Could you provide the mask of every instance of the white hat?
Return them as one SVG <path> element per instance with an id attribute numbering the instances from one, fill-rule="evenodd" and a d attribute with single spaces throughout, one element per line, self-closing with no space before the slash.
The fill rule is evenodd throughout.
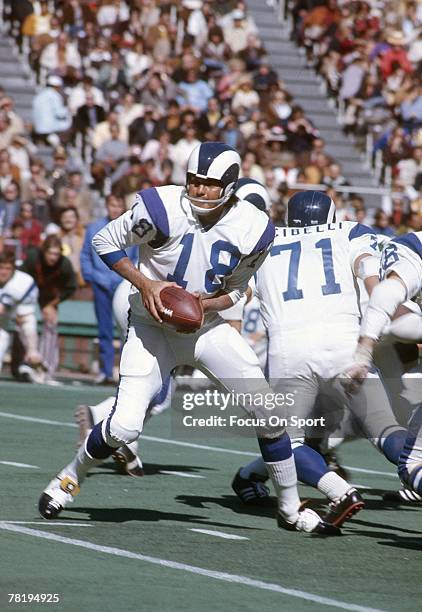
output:
<path id="1" fill-rule="evenodd" d="M 182 2 L 182 6 L 190 10 L 197 10 L 202 8 L 202 4 L 203 4 L 202 0 L 183 0 Z"/>
<path id="2" fill-rule="evenodd" d="M 240 9 L 234 9 L 231 14 L 233 19 L 234 20 L 243 20 L 245 17 L 245 13 Z"/>
<path id="3" fill-rule="evenodd" d="M 50 75 L 47 79 L 47 84 L 48 86 L 57 87 L 62 87 L 63 85 L 63 81 L 61 77 L 56 75 Z"/>

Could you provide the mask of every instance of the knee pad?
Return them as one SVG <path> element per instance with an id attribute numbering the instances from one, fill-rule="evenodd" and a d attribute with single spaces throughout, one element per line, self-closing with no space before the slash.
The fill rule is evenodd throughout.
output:
<path id="1" fill-rule="evenodd" d="M 133 429 L 129 429 L 123 424 L 114 412 L 108 419 L 103 421 L 103 436 L 107 444 L 116 448 L 116 442 L 119 446 L 128 444 L 137 440 L 141 432 Z"/>

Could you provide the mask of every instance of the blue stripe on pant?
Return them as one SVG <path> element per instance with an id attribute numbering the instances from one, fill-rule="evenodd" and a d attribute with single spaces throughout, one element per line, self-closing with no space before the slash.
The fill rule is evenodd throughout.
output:
<path id="1" fill-rule="evenodd" d="M 399 459 L 398 468 L 398 472 L 401 480 L 413 489 L 420 495 L 422 495 L 422 404 L 415 411 L 409 423 L 409 429 L 407 438 L 402 452 Z"/>
<path id="2" fill-rule="evenodd" d="M 115 289 L 107 289 L 93 282 L 92 287 L 94 295 L 94 304 L 95 312 L 98 324 L 99 350 L 101 366 L 101 370 L 107 378 L 112 378 L 113 374 L 114 358 L 113 335 L 113 321 L 112 302 Z"/>

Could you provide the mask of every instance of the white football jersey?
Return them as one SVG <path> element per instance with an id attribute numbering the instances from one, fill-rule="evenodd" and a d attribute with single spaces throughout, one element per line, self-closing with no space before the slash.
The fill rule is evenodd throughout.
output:
<path id="1" fill-rule="evenodd" d="M 184 196 L 184 188 L 176 185 L 145 189 L 139 193 L 132 209 L 110 223 L 97 233 L 93 240 L 94 248 L 109 267 L 126 255 L 124 249 L 132 245 L 142 245 L 139 256 L 139 270 L 151 280 L 172 281 L 189 291 L 212 295 L 223 289 L 228 293 L 235 290 L 246 291 L 249 279 L 264 260 L 274 237 L 274 227 L 268 216 L 246 201 L 237 201 L 219 221 L 209 228 L 203 227 L 192 212 L 189 202 Z M 132 311 L 141 316 L 146 314 L 136 289 L 132 288 L 130 303 Z"/>
<path id="2" fill-rule="evenodd" d="M 300 330 L 305 320 L 311 326 L 318 327 L 327 322 L 340 326 L 352 324 L 358 329 L 360 316 L 359 299 L 353 267 L 357 258 L 363 254 L 378 256 L 376 234 L 371 228 L 354 222 L 344 221 L 323 225 L 300 228 L 277 228 L 275 240 L 268 258 L 257 274 L 257 290 L 261 305 L 261 311 L 266 328 L 270 331 L 287 328 Z"/>
<path id="3" fill-rule="evenodd" d="M 0 302 L 5 308 L 4 314 L 0 316 L 0 328 L 4 329 L 8 324 L 10 318 L 14 315 L 19 315 L 21 316 L 35 312 L 38 296 L 38 289 L 32 277 L 28 274 L 19 270 L 16 270 L 10 280 L 2 287 L 0 287 Z"/>
<path id="4" fill-rule="evenodd" d="M 389 242 L 384 249 L 381 259 L 381 279 L 385 278 L 390 273 L 394 271 L 402 280 L 406 287 L 407 293 L 407 300 L 417 295 L 422 288 L 422 231 L 413 233 L 409 233 L 396 238 Z"/>

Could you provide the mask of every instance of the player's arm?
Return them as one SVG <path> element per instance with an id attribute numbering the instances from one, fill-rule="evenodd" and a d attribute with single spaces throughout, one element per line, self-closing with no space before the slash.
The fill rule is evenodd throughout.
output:
<path id="1" fill-rule="evenodd" d="M 156 321 L 162 322 L 160 314 L 163 310 L 160 295 L 161 290 L 167 286 L 176 286 L 176 283 L 161 281 L 152 281 L 138 270 L 127 255 L 125 249 L 130 246 L 138 246 L 153 241 L 162 230 L 159 219 L 153 219 L 141 196 L 137 201 L 132 209 L 109 223 L 94 236 L 92 243 L 95 250 L 107 266 L 129 281 L 139 290 L 144 305 Z"/>

